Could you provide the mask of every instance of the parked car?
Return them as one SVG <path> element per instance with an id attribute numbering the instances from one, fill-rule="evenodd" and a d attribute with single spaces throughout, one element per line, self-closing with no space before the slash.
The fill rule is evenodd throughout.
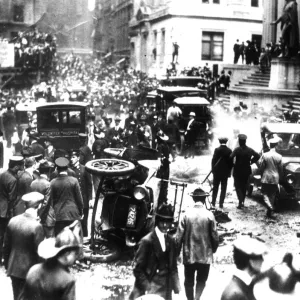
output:
<path id="1" fill-rule="evenodd" d="M 48 137 L 52 137 L 53 146 L 57 149 L 63 149 L 68 150 L 75 149 L 79 149 L 80 146 L 79 133 L 86 133 L 87 104 L 80 102 L 57 102 L 53 103 L 48 103 L 36 106 L 37 118 L 37 131 L 40 137 L 41 143 Z"/>
<path id="2" fill-rule="evenodd" d="M 283 177 L 280 182 L 279 190 L 276 201 L 275 206 L 285 203 L 283 201 L 289 200 L 300 201 L 300 124 L 292 123 L 263 123 L 261 127 L 262 153 L 269 150 L 268 144 L 268 140 L 276 136 L 280 137 L 280 141 L 276 149 L 277 152 L 282 155 L 283 167 Z M 252 195 L 253 187 L 261 187 L 261 181 L 260 183 L 261 176 L 259 170 L 256 166 L 252 169 L 253 173 L 250 179 L 250 184 L 248 190 L 248 195 Z"/>

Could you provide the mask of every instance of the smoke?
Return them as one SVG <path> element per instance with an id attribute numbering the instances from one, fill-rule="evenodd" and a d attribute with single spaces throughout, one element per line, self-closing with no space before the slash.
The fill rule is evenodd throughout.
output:
<path id="1" fill-rule="evenodd" d="M 227 137 L 228 141 L 227 146 L 232 149 L 232 150 L 238 146 L 237 138 L 238 134 L 247 134 L 247 145 L 255 150 L 255 151 L 260 152 L 262 148 L 261 140 L 260 135 L 260 118 L 255 118 L 248 115 L 244 112 L 236 113 L 227 112 L 221 107 L 217 103 L 217 105 L 212 106 L 213 120 L 213 125 L 212 130 L 214 134 L 213 136 L 213 140 L 211 144 L 211 152 L 213 153 L 214 149 L 219 146 L 218 138 L 222 136 Z"/>

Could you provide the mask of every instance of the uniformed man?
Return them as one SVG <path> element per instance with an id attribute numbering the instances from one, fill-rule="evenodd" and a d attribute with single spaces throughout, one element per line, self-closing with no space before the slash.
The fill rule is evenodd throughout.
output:
<path id="1" fill-rule="evenodd" d="M 116 116 L 115 119 L 115 125 L 111 130 L 111 147 L 114 148 L 120 148 L 122 147 L 123 139 L 123 132 L 124 130 L 120 125 L 121 118 L 118 116 Z"/>
<path id="2" fill-rule="evenodd" d="M 253 280 L 260 272 L 263 261 L 263 257 L 267 250 L 266 246 L 261 242 L 248 236 L 244 236 L 239 238 L 234 242 L 233 247 L 233 258 L 236 268 L 233 276 L 231 280 L 222 293 L 221 300 L 235 300 L 239 299 L 248 300 L 254 300 L 253 291 Z M 273 299 L 272 297 L 269 299 Z"/>
<path id="3" fill-rule="evenodd" d="M 78 180 L 80 187 L 83 200 L 83 213 L 82 226 L 84 238 L 88 236 L 88 225 L 89 207 L 89 203 L 92 199 L 92 178 L 91 174 L 86 171 L 85 166 L 79 163 L 79 155 L 78 151 L 72 151 L 70 157 L 72 170 L 75 172 L 75 176 Z"/>
<path id="4" fill-rule="evenodd" d="M 14 217 L 9 221 L 5 235 L 4 246 L 4 262 L 7 274 L 11 278 L 14 298 L 14 300 L 18 300 L 21 292 L 25 283 L 25 279 L 28 271 L 32 266 L 39 262 L 39 258 L 37 252 L 38 247 L 40 243 L 44 238 L 44 234 L 42 226 L 39 221 L 38 212 L 40 205 L 44 199 L 44 195 L 37 192 L 31 192 L 23 195 L 22 200 L 25 204 L 26 210 L 24 213 Z"/>
<path id="5" fill-rule="evenodd" d="M 246 195 L 247 186 L 249 177 L 252 171 L 251 168 L 251 164 L 255 163 L 260 159 L 260 155 L 250 147 L 246 146 L 246 142 L 247 136 L 244 134 L 238 134 L 239 147 L 235 148 L 230 156 L 231 159 L 235 159 L 234 169 L 233 170 L 234 184 L 239 203 L 237 208 L 240 209 L 244 208 L 244 203 Z"/>
<path id="6" fill-rule="evenodd" d="M 233 151 L 226 146 L 228 139 L 227 137 L 219 137 L 220 146 L 214 150 L 214 154 L 213 155 L 211 164 L 213 176 L 213 186 L 212 201 L 212 205 L 215 206 L 218 193 L 219 186 L 221 183 L 221 191 L 219 203 L 219 208 L 223 208 L 224 201 L 226 196 L 227 184 L 228 179 L 231 175 L 231 170 L 233 165 L 230 156 Z"/>

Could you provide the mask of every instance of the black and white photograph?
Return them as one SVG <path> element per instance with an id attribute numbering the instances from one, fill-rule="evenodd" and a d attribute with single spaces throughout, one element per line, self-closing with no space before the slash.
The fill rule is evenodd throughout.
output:
<path id="1" fill-rule="evenodd" d="M 300 41 L 299 37 L 300 7 L 297 0 L 0 0 L 0 272 L 1 300 L 284 300 L 300 300 Z"/>

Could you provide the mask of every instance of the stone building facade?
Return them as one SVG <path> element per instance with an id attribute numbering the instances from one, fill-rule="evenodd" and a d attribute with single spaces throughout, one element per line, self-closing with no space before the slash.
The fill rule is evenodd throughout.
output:
<path id="1" fill-rule="evenodd" d="M 20 31 L 26 31 L 31 25 L 36 24 L 38 28 L 41 27 L 41 30 L 47 32 L 53 32 L 57 36 L 59 48 L 88 49 L 92 49 L 92 38 L 91 36 L 93 28 L 93 14 L 88 9 L 88 0 L 0 0 L 0 36 L 9 39 L 15 36 Z"/>
<path id="2" fill-rule="evenodd" d="M 172 54 L 174 50 L 173 42 L 179 44 L 178 67 L 201 66 L 208 62 L 209 65 L 218 64 L 233 63 L 233 46 L 238 38 L 240 42 L 250 40 L 255 40 L 260 44 L 262 33 L 263 0 L 187 0 L 183 1 L 175 0 L 149 0 L 140 2 L 142 3 L 134 9 L 134 16 L 130 23 L 131 65 L 135 68 L 140 70 L 158 75 L 165 74 L 165 71 L 172 61 Z"/>

